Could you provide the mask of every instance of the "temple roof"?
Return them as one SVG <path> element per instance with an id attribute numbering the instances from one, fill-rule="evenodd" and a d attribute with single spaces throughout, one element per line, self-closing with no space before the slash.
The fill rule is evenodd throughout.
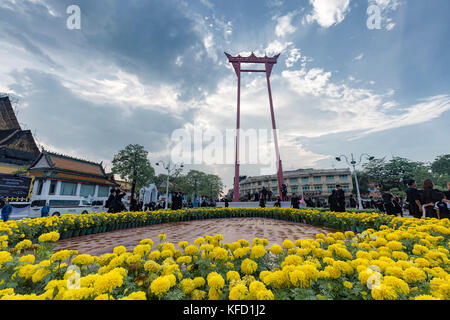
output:
<path id="1" fill-rule="evenodd" d="M 84 176 L 96 177 L 100 177 L 105 179 L 109 179 L 108 178 L 104 171 L 101 163 L 97 163 L 68 156 L 49 152 L 44 150 L 40 155 L 33 163 L 30 168 L 30 172 L 33 171 L 51 171 L 66 172 L 71 173 L 80 174 Z"/>

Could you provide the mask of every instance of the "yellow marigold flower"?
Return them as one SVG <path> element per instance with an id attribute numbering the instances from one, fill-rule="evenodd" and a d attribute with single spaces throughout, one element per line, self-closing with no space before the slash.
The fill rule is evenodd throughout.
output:
<path id="1" fill-rule="evenodd" d="M 178 243 L 178 247 L 182 249 L 186 248 L 188 245 L 189 245 L 187 241 L 182 241 Z"/>
<path id="2" fill-rule="evenodd" d="M 324 271 L 329 277 L 333 279 L 337 279 L 341 277 L 341 271 L 338 269 L 332 266 L 329 266 L 325 267 Z"/>
<path id="3" fill-rule="evenodd" d="M 257 246 L 253 246 L 251 250 L 250 257 L 251 258 L 257 259 L 258 258 L 263 257 L 266 253 L 265 249 L 263 245 L 255 245 Z"/>
<path id="4" fill-rule="evenodd" d="M 142 261 L 141 259 L 141 255 L 136 254 L 129 256 L 126 260 L 128 265 L 134 264 L 138 263 Z"/>
<path id="5" fill-rule="evenodd" d="M 94 257 L 88 254 L 82 254 L 72 259 L 72 263 L 76 265 L 89 265 L 94 263 Z"/>
<path id="6" fill-rule="evenodd" d="M 35 256 L 31 254 L 27 255 L 26 255 L 19 258 L 19 261 L 24 262 L 26 262 L 32 264 L 35 262 Z"/>
<path id="7" fill-rule="evenodd" d="M 95 291 L 97 294 L 101 294 L 106 292 L 110 292 L 115 288 L 122 286 L 123 282 L 123 276 L 118 272 L 111 271 L 107 273 L 100 276 L 94 283 L 94 287 Z"/>
<path id="8" fill-rule="evenodd" d="M 196 289 L 192 291 L 191 295 L 191 299 L 194 300 L 203 300 L 206 296 L 206 292 L 202 290 L 198 290 Z"/>
<path id="9" fill-rule="evenodd" d="M 353 231 L 347 231 L 344 233 L 346 238 L 348 239 L 352 239 L 355 235 Z"/>
<path id="10" fill-rule="evenodd" d="M 295 255 L 288 255 L 284 260 L 282 264 L 282 266 L 287 265 L 298 265 L 302 263 L 303 262 L 303 258 L 299 256 Z"/>
<path id="11" fill-rule="evenodd" d="M 51 256 L 50 260 L 55 261 L 63 261 L 69 259 L 72 254 L 73 253 L 69 250 L 62 250 L 55 253 Z"/>
<path id="12" fill-rule="evenodd" d="M 196 246 L 200 246 L 202 244 L 206 241 L 205 238 L 201 237 L 197 238 L 194 242 L 194 243 Z"/>
<path id="13" fill-rule="evenodd" d="M 401 250 L 403 248 L 403 244 L 401 242 L 397 241 L 390 241 L 386 244 L 386 248 L 387 247 L 392 250 Z"/>
<path id="14" fill-rule="evenodd" d="M 371 293 L 372 297 L 376 300 L 396 300 L 398 297 L 398 295 L 394 288 L 384 284 L 381 284 L 378 289 L 377 287 L 372 288 Z"/>
<path id="15" fill-rule="evenodd" d="M 399 251 L 395 251 L 393 252 L 392 253 L 392 257 L 396 258 L 394 259 L 402 260 L 406 260 L 408 259 L 408 255 L 406 253 Z"/>
<path id="16" fill-rule="evenodd" d="M 154 250 L 156 251 L 152 251 L 149 255 L 149 259 L 152 260 L 156 260 L 160 259 L 161 255 L 161 252 L 158 250 Z"/>
<path id="17" fill-rule="evenodd" d="M 421 245 L 415 244 L 412 251 L 413 254 L 418 256 L 424 254 L 428 252 L 430 250 L 426 247 Z"/>
<path id="18" fill-rule="evenodd" d="M 297 287 L 299 286 L 303 288 L 307 288 L 310 287 L 311 283 L 311 281 L 309 278 L 303 271 L 299 270 L 296 269 L 289 273 L 289 279 L 293 286 Z"/>
<path id="19" fill-rule="evenodd" d="M 39 242 L 55 242 L 59 240 L 60 236 L 61 235 L 57 232 L 48 232 L 50 233 L 46 233 L 39 236 L 38 239 Z"/>
<path id="20" fill-rule="evenodd" d="M 212 272 L 208 274 L 207 279 L 208 285 L 210 288 L 221 289 L 224 287 L 225 283 L 225 281 L 221 275 L 216 272 Z"/>
<path id="21" fill-rule="evenodd" d="M 147 244 L 146 245 L 142 244 L 141 244 L 139 245 L 138 245 L 134 248 L 133 253 L 142 257 L 144 256 L 151 250 L 151 246 Z"/>
<path id="22" fill-rule="evenodd" d="M 12 288 L 8 288 L 0 290 L 0 297 L 2 297 L 6 295 L 14 295 L 14 289 Z"/>
<path id="23" fill-rule="evenodd" d="M 265 290 L 261 290 L 256 293 L 256 296 L 257 300 L 274 300 L 274 295 L 271 290 L 267 290 L 267 289 Z"/>
<path id="24" fill-rule="evenodd" d="M 244 274 L 248 275 L 252 274 L 256 271 L 257 267 L 257 263 L 256 262 L 252 260 L 247 258 L 248 259 L 243 260 L 241 264 L 241 270 Z"/>
<path id="25" fill-rule="evenodd" d="M 258 291 L 265 290 L 266 290 L 265 284 L 259 281 L 252 281 L 249 286 L 249 292 L 251 293 L 255 293 L 255 295 Z"/>
<path id="26" fill-rule="evenodd" d="M 346 281 L 343 283 L 344 287 L 345 287 L 349 289 L 352 289 L 353 288 L 353 284 L 351 282 L 347 281 Z"/>
<path id="27" fill-rule="evenodd" d="M 113 253 L 117 255 L 121 255 L 126 252 L 126 248 L 123 246 L 118 246 L 113 249 Z"/>
<path id="28" fill-rule="evenodd" d="M 178 263 L 183 263 L 188 264 L 192 262 L 192 257 L 190 256 L 181 256 L 183 257 L 179 257 L 177 260 Z"/>
<path id="29" fill-rule="evenodd" d="M 246 286 L 242 284 L 237 284 L 230 290 L 229 297 L 230 300 L 243 300 L 247 297 L 248 293 L 248 290 Z"/>
<path id="30" fill-rule="evenodd" d="M 162 258 L 173 257 L 173 253 L 174 254 L 171 250 L 162 250 L 161 252 L 161 256 Z"/>
<path id="31" fill-rule="evenodd" d="M 440 299 L 435 297 L 431 295 L 419 295 L 414 298 L 414 300 L 440 300 Z"/>
<path id="32" fill-rule="evenodd" d="M 198 288 L 204 286 L 206 282 L 204 278 L 202 277 L 195 277 L 193 280 L 195 284 L 196 288 Z"/>
<path id="33" fill-rule="evenodd" d="M 110 300 L 108 299 L 114 300 L 114 298 L 109 296 L 108 294 L 102 294 L 98 296 L 93 300 Z"/>
<path id="34" fill-rule="evenodd" d="M 220 300 L 222 293 L 222 291 L 214 288 L 210 288 L 208 294 L 209 300 Z"/>
<path id="35" fill-rule="evenodd" d="M 219 247 L 215 247 L 212 252 L 212 256 L 215 260 L 219 260 L 224 261 L 228 260 L 228 252 L 226 249 Z"/>
<path id="36" fill-rule="evenodd" d="M 198 249 L 197 247 L 193 245 L 190 245 L 185 248 L 185 254 L 191 256 L 197 255 L 198 253 Z M 196 242 L 198 240 L 197 238 Z"/>
<path id="37" fill-rule="evenodd" d="M 194 280 L 190 279 L 186 278 L 188 279 L 183 279 L 180 283 L 180 285 L 182 289 L 184 294 L 190 294 L 195 288 L 196 290 L 196 285 Z"/>
<path id="38" fill-rule="evenodd" d="M 238 240 L 238 241 L 242 247 L 246 247 L 250 246 L 250 242 L 248 240 L 244 239 L 242 239 Z"/>
<path id="39" fill-rule="evenodd" d="M 81 287 L 91 287 L 93 286 L 95 282 L 100 276 L 99 274 L 90 274 L 88 275 L 80 278 L 80 283 Z"/>
<path id="40" fill-rule="evenodd" d="M 147 300 L 146 293 L 142 291 L 137 291 L 139 292 L 134 292 L 125 297 L 124 297 L 118 300 Z"/>
<path id="41" fill-rule="evenodd" d="M 321 233 L 317 233 L 319 234 L 316 234 L 316 239 L 325 239 L 326 235 L 325 237 L 325 234 Z"/>
<path id="42" fill-rule="evenodd" d="M 233 271 L 228 271 L 226 276 L 228 281 L 235 280 L 240 280 L 240 275 L 237 271 L 231 270 Z"/>
<path id="43" fill-rule="evenodd" d="M 294 247 L 294 243 L 292 241 L 288 240 L 284 240 L 282 244 L 282 246 L 286 249 L 290 249 Z"/>
<path id="44" fill-rule="evenodd" d="M 32 243 L 30 240 L 26 239 L 16 244 L 15 248 L 18 250 L 22 250 L 27 249 L 31 247 Z"/>
<path id="45" fill-rule="evenodd" d="M 140 244 L 143 245 L 150 245 L 148 246 L 153 247 L 153 240 L 151 239 L 146 238 L 148 239 L 144 239 L 140 241 Z"/>
<path id="46" fill-rule="evenodd" d="M 404 281 L 396 277 L 392 276 L 385 276 L 383 279 L 383 284 L 384 284 L 393 288 L 397 291 L 395 292 L 405 295 L 407 295 L 410 291 L 408 284 Z"/>
<path id="47" fill-rule="evenodd" d="M 431 266 L 430 265 L 430 262 L 427 260 L 423 258 L 418 258 L 414 260 L 414 263 L 418 266 L 422 268 L 427 267 Z"/>
<path id="48" fill-rule="evenodd" d="M 274 254 L 278 255 L 281 254 L 282 250 L 281 246 L 276 244 L 275 244 L 270 247 L 270 251 Z"/>
<path id="49" fill-rule="evenodd" d="M 76 288 L 78 289 L 74 289 L 68 290 L 63 293 L 62 300 L 81 300 L 86 299 L 93 295 L 94 293 L 94 289 L 92 288 Z"/>
<path id="50" fill-rule="evenodd" d="M 166 239 L 166 234 L 158 234 L 159 239 L 162 240 Z"/>
<path id="51" fill-rule="evenodd" d="M 426 279 L 427 277 L 424 271 L 415 267 L 411 267 L 404 270 L 403 275 L 404 278 L 406 282 L 410 283 L 422 281 Z"/>
<path id="52" fill-rule="evenodd" d="M 47 269 L 43 268 L 36 269 L 38 270 L 34 272 L 31 278 L 34 283 L 41 281 L 45 276 L 51 273 L 51 271 Z"/>

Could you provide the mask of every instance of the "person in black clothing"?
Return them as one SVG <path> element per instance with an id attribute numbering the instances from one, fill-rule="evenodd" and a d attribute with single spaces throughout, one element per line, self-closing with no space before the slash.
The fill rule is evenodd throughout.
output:
<path id="1" fill-rule="evenodd" d="M 281 192 L 283 199 L 283 201 L 287 201 L 287 188 L 286 184 L 282 184 L 281 187 Z"/>
<path id="2" fill-rule="evenodd" d="M 336 191 L 337 190 L 333 189 L 332 192 L 328 198 L 328 202 L 330 209 L 330 211 L 335 212 L 338 210 L 337 200 L 336 195 Z"/>
<path id="3" fill-rule="evenodd" d="M 225 198 L 225 207 L 228 208 L 229 207 L 229 203 L 228 198 Z"/>
<path id="4" fill-rule="evenodd" d="M 123 197 L 127 194 L 119 189 L 116 189 L 116 194 L 114 198 L 114 213 L 125 211 L 126 209 L 122 202 Z"/>
<path id="5" fill-rule="evenodd" d="M 439 191 L 435 189 L 434 188 L 434 184 L 431 179 L 427 179 L 423 181 L 423 190 L 422 201 L 425 211 L 425 216 L 428 217 L 433 218 L 437 218 L 437 214 L 435 208 L 434 210 L 435 202 L 439 201 L 439 194 L 438 196 Z"/>
<path id="6" fill-rule="evenodd" d="M 259 204 L 261 208 L 265 208 L 265 201 L 264 197 L 261 197 L 260 200 Z"/>
<path id="7" fill-rule="evenodd" d="M 113 213 L 114 211 L 115 193 L 115 189 L 111 189 L 110 192 L 110 194 L 105 204 L 105 208 L 108 208 L 108 213 Z"/>
<path id="8" fill-rule="evenodd" d="M 422 211 L 422 206 L 420 202 L 421 197 L 417 189 L 417 185 L 415 180 L 411 180 L 407 182 L 408 187 L 406 193 L 407 197 L 406 198 L 409 208 L 409 214 L 414 217 L 419 219 L 422 217 L 423 209 Z"/>
<path id="9" fill-rule="evenodd" d="M 389 191 L 383 192 L 382 196 L 384 208 L 385 208 L 385 212 L 390 215 L 396 215 L 396 211 L 394 206 L 393 199 L 394 197 L 392 193 L 388 190 Z"/>
<path id="10" fill-rule="evenodd" d="M 264 200 L 265 202 L 267 199 L 268 192 L 267 189 L 263 186 L 261 193 L 262 193 L 262 197 Z"/>
<path id="11" fill-rule="evenodd" d="M 277 197 L 277 199 L 275 203 L 274 202 L 274 207 L 281 207 L 280 197 Z"/>
<path id="12" fill-rule="evenodd" d="M 254 200 L 257 201 L 259 201 L 259 193 L 257 192 L 255 192 L 254 196 Z"/>
<path id="13" fill-rule="evenodd" d="M 400 197 L 397 195 L 395 196 L 394 196 L 392 201 L 394 206 L 394 211 L 396 215 L 401 215 L 399 216 L 403 217 L 403 210 Z"/>
<path id="14" fill-rule="evenodd" d="M 337 208 L 336 212 L 344 212 L 346 211 L 345 206 L 345 193 L 341 186 L 340 185 L 336 185 L 336 194 Z"/>
<path id="15" fill-rule="evenodd" d="M 251 201 L 251 195 L 249 191 L 247 195 L 247 200 L 250 201 Z"/>
<path id="16" fill-rule="evenodd" d="M 349 200 L 350 208 L 356 208 L 356 201 L 353 195 L 354 194 L 351 194 Z"/>
<path id="17" fill-rule="evenodd" d="M 446 201 L 446 196 L 444 192 L 440 193 L 439 194 L 439 198 L 440 200 L 435 203 L 435 207 L 434 208 L 436 211 L 438 219 L 450 219 L 450 203 Z"/>
<path id="18" fill-rule="evenodd" d="M 377 208 L 376 203 L 373 198 L 373 196 L 370 196 L 370 207 L 371 209 L 375 209 Z"/>
<path id="19" fill-rule="evenodd" d="M 291 199 L 291 204 L 293 209 L 299 209 L 299 199 L 296 194 L 293 194 L 293 195 Z"/>
<path id="20" fill-rule="evenodd" d="M 268 201 L 272 201 L 272 196 L 273 194 L 271 190 L 269 190 L 268 193 Z"/>

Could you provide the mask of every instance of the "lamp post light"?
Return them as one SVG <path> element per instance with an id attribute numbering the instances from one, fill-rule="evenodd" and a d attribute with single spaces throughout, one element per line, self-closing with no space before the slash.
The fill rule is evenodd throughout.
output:
<path id="1" fill-rule="evenodd" d="M 369 161 L 373 161 L 374 157 L 364 153 L 360 157 L 359 162 L 355 161 L 353 153 L 351 155 L 351 161 L 349 162 L 347 157 L 345 155 L 341 155 L 335 158 L 337 161 L 341 161 L 342 159 L 340 158 L 344 157 L 347 163 L 348 164 L 353 166 L 353 169 L 357 191 L 359 209 L 363 208 L 362 207 L 362 202 L 360 193 L 359 184 L 356 171 L 356 166 L 360 164 L 361 164 L 363 156 L 367 157 Z"/>
<path id="2" fill-rule="evenodd" d="M 165 206 L 165 210 L 169 209 L 168 208 L 168 199 L 169 181 L 171 172 L 179 168 L 183 168 L 185 166 L 182 164 L 171 164 L 170 160 L 166 166 L 166 163 L 164 161 L 160 161 L 156 163 L 157 166 L 162 165 L 165 170 L 166 168 L 167 172 L 166 191 L 166 197 Z"/>

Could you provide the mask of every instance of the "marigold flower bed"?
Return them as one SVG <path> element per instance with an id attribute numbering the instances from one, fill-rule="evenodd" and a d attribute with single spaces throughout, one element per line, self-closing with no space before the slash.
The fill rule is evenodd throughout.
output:
<path id="1" fill-rule="evenodd" d="M 294 299 L 357 299 L 361 300 L 430 299 L 450 299 L 450 279 L 449 270 L 450 220 L 400 218 L 374 213 L 347 213 L 321 212 L 316 210 L 227 208 L 152 212 L 53 217 L 16 222 L 0 223 L 0 300 L 15 299 L 95 300 L 108 299 L 180 299 L 195 300 L 212 299 L 251 300 Z M 190 244 L 185 241 L 174 244 L 165 241 L 165 235 L 159 235 L 159 239 L 144 239 L 130 252 L 120 245 L 111 252 L 97 257 L 78 253 L 74 250 L 52 251 L 61 233 L 78 228 L 111 226 L 119 223 L 138 223 L 147 224 L 210 218 L 232 218 L 233 216 L 281 219 L 340 229 L 344 232 L 316 235 L 316 239 L 285 240 L 281 245 L 269 244 L 267 239 L 245 239 L 224 244 L 222 235 L 200 237 Z"/>

